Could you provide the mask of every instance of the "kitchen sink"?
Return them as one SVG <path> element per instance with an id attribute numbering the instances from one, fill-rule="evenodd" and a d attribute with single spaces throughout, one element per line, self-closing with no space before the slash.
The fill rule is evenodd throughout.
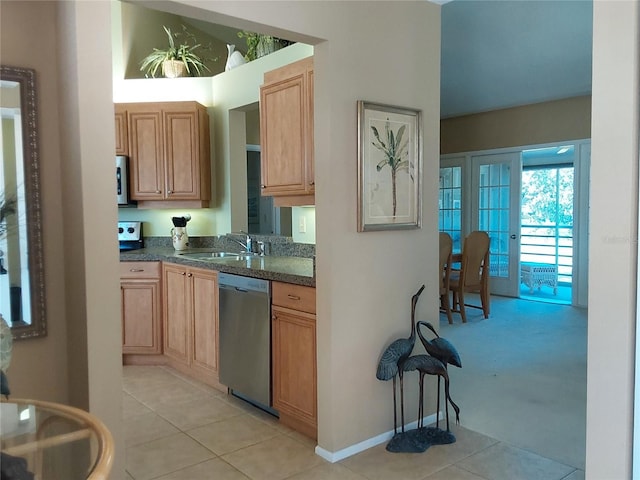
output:
<path id="1" fill-rule="evenodd" d="M 253 257 L 257 256 L 257 253 L 241 252 L 185 252 L 178 255 L 191 259 L 196 260 L 210 261 L 227 259 L 228 260 L 242 260 Z"/>

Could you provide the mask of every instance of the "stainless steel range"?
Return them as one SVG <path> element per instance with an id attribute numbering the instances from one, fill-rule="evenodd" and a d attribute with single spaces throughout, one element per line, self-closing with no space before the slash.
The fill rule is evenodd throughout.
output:
<path id="1" fill-rule="evenodd" d="M 127 221 L 125 222 L 118 222 L 118 238 L 120 251 L 140 249 L 144 247 L 143 240 L 142 225 L 142 221 Z"/>

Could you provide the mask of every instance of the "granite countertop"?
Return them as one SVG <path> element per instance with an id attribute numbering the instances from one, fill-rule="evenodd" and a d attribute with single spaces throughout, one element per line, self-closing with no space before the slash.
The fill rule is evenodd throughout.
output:
<path id="1" fill-rule="evenodd" d="M 286 256 L 257 256 L 239 260 L 224 258 L 212 258 L 205 260 L 190 259 L 180 254 L 186 253 L 211 252 L 213 249 L 199 248 L 193 248 L 178 252 L 171 247 L 152 247 L 135 250 L 120 252 L 120 261 L 164 261 L 189 266 L 214 270 L 221 272 L 268 280 L 272 280 L 299 285 L 315 287 L 315 279 L 313 265 L 313 259 L 309 258 Z"/>

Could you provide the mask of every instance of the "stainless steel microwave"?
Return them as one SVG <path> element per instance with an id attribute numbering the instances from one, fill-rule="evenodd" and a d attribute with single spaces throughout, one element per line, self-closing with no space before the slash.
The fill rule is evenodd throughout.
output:
<path id="1" fill-rule="evenodd" d="M 116 173 L 117 195 L 117 201 L 118 205 L 129 205 L 128 176 L 128 157 L 124 156 L 116 156 Z"/>

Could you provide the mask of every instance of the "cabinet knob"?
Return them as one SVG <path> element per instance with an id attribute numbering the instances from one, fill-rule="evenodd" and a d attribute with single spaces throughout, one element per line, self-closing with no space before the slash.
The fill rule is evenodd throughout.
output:
<path id="1" fill-rule="evenodd" d="M 300 300 L 300 297 L 295 295 L 289 294 L 287 295 L 289 299 L 294 300 Z"/>
<path id="2" fill-rule="evenodd" d="M 186 275 L 188 276 L 186 277 L 192 277 L 193 276 L 192 273 L 190 273 Z"/>
<path id="3" fill-rule="evenodd" d="M 266 187 L 266 185 L 262 184 L 260 186 L 261 189 L 265 189 Z"/>
<path id="4" fill-rule="evenodd" d="M 310 186 L 314 186 L 316 184 L 314 183 L 316 182 L 313 181 L 309 182 L 309 184 Z"/>
<path id="5" fill-rule="evenodd" d="M 168 190 L 167 193 L 169 195 L 171 195 L 173 193 L 172 190 Z"/>
<path id="6" fill-rule="evenodd" d="M 162 193 L 161 190 L 156 190 L 155 193 L 158 194 Z"/>
<path id="7" fill-rule="evenodd" d="M 186 272 L 182 271 L 184 272 L 180 272 L 181 275 L 186 275 Z"/>

